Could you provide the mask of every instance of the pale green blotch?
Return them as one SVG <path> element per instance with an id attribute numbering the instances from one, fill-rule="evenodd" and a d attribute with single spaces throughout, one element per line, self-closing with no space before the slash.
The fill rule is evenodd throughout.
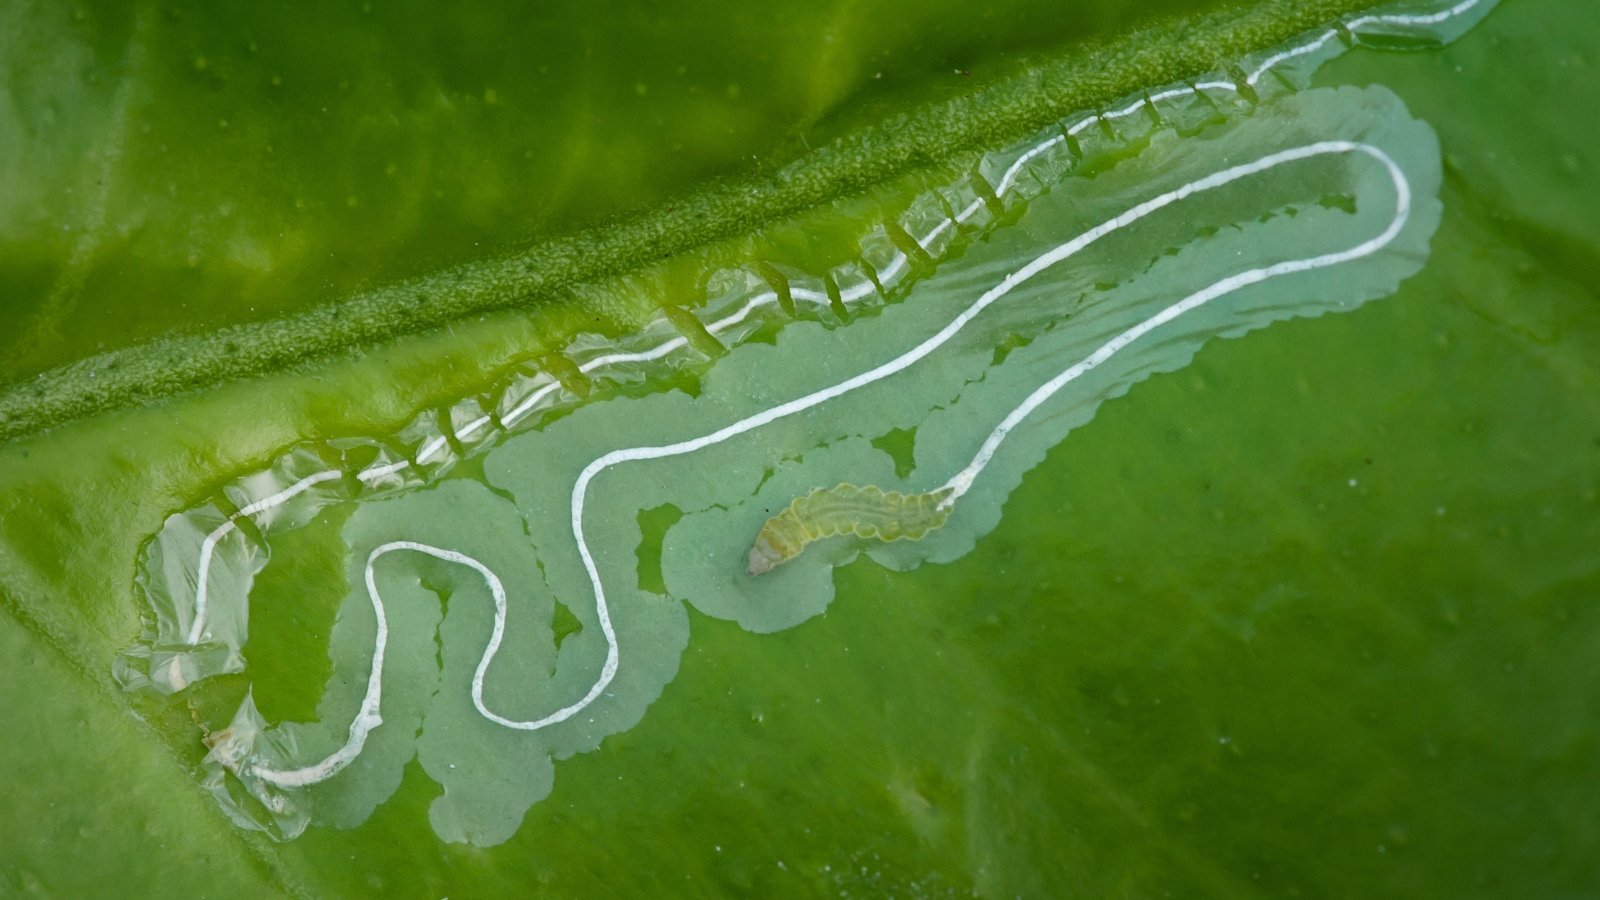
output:
<path id="1" fill-rule="evenodd" d="M 1029 203 L 1022 217 L 914 285 L 905 299 L 839 327 L 800 321 L 782 328 L 774 344 L 747 342 L 710 365 L 694 397 L 679 391 L 591 402 L 543 428 L 506 439 L 483 459 L 488 488 L 457 479 L 401 497 L 364 503 L 347 525 L 352 585 L 361 585 L 366 553 L 382 541 L 413 540 L 467 553 L 499 573 L 511 596 L 505 645 L 486 678 L 486 704 L 508 719 L 534 720 L 585 696 L 607 657 L 591 587 L 570 528 L 571 491 L 584 466 L 614 449 L 688 441 L 894 358 L 936 331 L 983 292 L 1042 252 L 1160 192 L 1277 150 L 1332 138 L 1376 143 L 1399 161 L 1415 191 L 1411 222 L 1393 245 L 1370 258 L 1241 289 L 1151 333 L 1068 387 L 1017 428 L 941 527 L 914 541 L 866 542 L 852 535 L 822 539 L 784 567 L 755 579 L 746 572 L 747 552 L 765 520 L 817 489 L 847 483 L 912 494 L 935 490 L 969 461 L 997 422 L 1038 386 L 1130 326 L 1217 279 L 1248 268 L 1345 249 L 1384 230 L 1394 199 L 1382 169 L 1364 157 L 1305 160 L 1187 200 L 1104 240 L 1013 291 L 949 343 L 905 371 L 805 412 L 679 457 L 619 462 L 591 482 L 584 517 L 588 544 L 605 584 L 620 655 L 615 678 L 592 704 L 547 729 L 525 732 L 488 721 L 472 706 L 470 683 L 493 622 L 488 593 L 470 570 L 404 553 L 380 562 L 380 583 L 391 609 L 391 646 L 383 718 L 361 760 L 323 785 L 283 794 L 314 821 L 354 825 L 392 792 L 412 752 L 446 791 L 429 812 L 435 830 L 447 839 L 489 846 L 511 836 L 527 808 L 550 792 L 553 760 L 596 749 L 606 736 L 632 728 L 675 676 L 690 633 L 684 602 L 757 633 L 789 628 L 825 611 L 833 596 L 832 570 L 863 552 L 895 570 L 958 558 L 998 522 L 1004 500 L 1047 450 L 1092 416 L 1098 405 L 1151 374 L 1181 368 L 1210 337 L 1239 335 L 1280 319 L 1346 309 L 1391 292 L 1421 265 L 1438 218 L 1439 160 L 1435 136 L 1384 89 L 1317 90 L 1272 101 L 1252 114 L 1184 138 L 1158 131 L 1141 153 L 1090 179 L 1074 177 Z M 340 673 L 319 710 L 319 723 L 265 729 L 284 761 L 304 765 L 337 745 L 356 707 L 371 651 L 371 610 L 359 586 L 345 601 L 330 653 Z M 640 580 L 641 510 L 673 506 L 683 516 L 660 537 L 662 595 Z M 873 440 L 894 429 L 915 431 L 914 468 L 902 474 Z M 556 646 L 551 628 L 558 601 L 581 625 Z"/>

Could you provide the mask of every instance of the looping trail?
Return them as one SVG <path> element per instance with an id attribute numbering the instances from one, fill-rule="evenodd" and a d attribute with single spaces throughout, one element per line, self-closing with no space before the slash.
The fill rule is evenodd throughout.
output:
<path id="1" fill-rule="evenodd" d="M 471 567 L 485 578 L 495 599 L 494 629 L 473 676 L 473 701 L 482 715 L 506 727 L 532 732 L 567 720 L 596 701 L 615 678 L 620 664 L 620 652 L 603 581 L 587 539 L 585 524 L 586 498 L 595 479 L 615 466 L 684 455 L 715 445 L 812 408 L 904 371 L 942 347 L 989 307 L 1045 270 L 1069 259 L 1102 238 L 1192 196 L 1217 189 L 1271 169 L 1320 156 L 1356 154 L 1382 165 L 1394 189 L 1394 214 L 1381 233 L 1346 249 L 1246 270 L 1217 281 L 1130 327 L 1040 386 L 1002 419 L 981 445 L 971 462 L 936 491 L 947 492 L 940 506 L 951 508 L 970 488 L 1014 429 L 1065 386 L 1115 356 L 1141 337 L 1215 299 L 1272 278 L 1329 267 L 1371 256 L 1390 244 L 1406 225 L 1411 209 L 1411 185 L 1397 163 L 1380 148 L 1360 142 L 1328 140 L 1279 151 L 1180 186 L 1141 203 L 1042 254 L 985 292 L 941 329 L 901 355 L 846 380 L 741 419 L 699 437 L 668 444 L 616 449 L 595 459 L 582 470 L 572 490 L 570 508 L 572 534 L 592 588 L 596 613 L 608 650 L 601 671 L 590 689 L 579 699 L 534 721 L 511 721 L 487 709 L 482 698 L 484 676 L 500 648 L 507 613 L 504 589 L 496 575 L 475 559 L 454 551 L 401 540 L 379 546 L 368 556 L 365 579 L 378 627 L 366 694 L 344 745 L 318 763 L 289 771 L 256 766 L 249 771 L 266 781 L 283 786 L 301 786 L 329 778 L 358 756 L 371 730 L 381 723 L 379 711 L 387 622 L 374 574 L 376 562 L 391 551 L 410 550 Z"/>
<path id="2" fill-rule="evenodd" d="M 578 700 L 535 720 L 511 720 L 486 708 L 482 684 L 504 638 L 507 610 L 505 588 L 494 572 L 474 558 L 452 550 L 409 541 L 393 541 L 373 549 L 365 564 L 365 582 L 378 627 L 366 692 L 343 746 L 317 763 L 294 769 L 277 769 L 246 761 L 241 770 L 280 787 L 301 787 L 331 778 L 359 755 L 370 732 L 381 723 L 382 676 L 388 633 L 384 604 L 376 584 L 375 567 L 384 556 L 403 550 L 472 568 L 488 585 L 496 607 L 493 631 L 472 679 L 472 701 L 482 716 L 507 728 L 534 731 L 565 721 L 595 702 L 616 677 L 621 658 L 604 584 L 586 538 L 585 513 L 589 488 L 601 474 L 619 465 L 685 455 L 758 429 L 904 371 L 940 348 L 983 311 L 1032 278 L 1105 237 L 1169 206 L 1277 167 L 1321 156 L 1356 155 L 1382 165 L 1394 189 L 1394 216 L 1380 233 L 1346 249 L 1243 271 L 1210 284 L 1117 335 L 1040 386 L 999 421 L 968 464 L 936 490 L 948 511 L 971 487 L 1015 428 L 1066 386 L 1153 331 L 1218 298 L 1280 276 L 1334 266 L 1368 257 L 1382 250 L 1403 230 L 1411 211 L 1411 187 L 1402 170 L 1386 152 L 1367 143 L 1328 139 L 1279 151 L 1219 171 L 1146 200 L 1038 256 L 981 295 L 941 329 L 902 355 L 836 384 L 770 408 L 693 439 L 667 444 L 613 450 L 587 464 L 570 492 L 571 531 L 593 591 L 596 614 L 608 651 L 594 685 Z M 1088 116 L 1018 156 L 994 187 L 997 197 L 1012 191 L 1023 168 L 1033 159 L 1101 121 L 1139 115 L 1165 99 L 1211 91 L 1246 94 L 1277 64 L 1315 52 L 1341 36 L 1341 29 L 1329 28 L 1302 44 L 1267 57 L 1238 84 L 1224 81 L 1202 82 L 1149 95 L 1121 109 Z M 342 473 L 331 470 L 310 475 L 274 494 L 244 506 L 206 536 L 199 550 L 194 606 L 186 643 L 194 647 L 207 641 L 210 570 L 219 544 L 238 529 L 238 522 L 283 505 L 318 484 L 339 479 Z M 1367 15 L 1343 23 L 1343 34 L 1374 26 L 1433 26 L 1474 9 L 1484 0 L 1463 0 L 1435 13 Z M 612 366 L 661 359 L 689 346 L 686 337 L 676 337 L 646 351 L 606 353 L 578 367 L 585 374 Z M 713 335 L 732 329 L 761 307 L 778 303 L 777 293 L 765 292 L 750 299 L 737 311 L 705 327 Z M 523 420 L 560 386 L 552 382 L 534 391 L 501 419 L 507 430 Z M 925 245 L 983 210 L 983 200 L 977 200 L 919 240 Z M 361 483 L 376 483 L 411 465 L 403 461 L 372 466 L 354 474 Z M 441 434 L 422 446 L 416 458 L 420 464 L 448 452 L 448 442 Z M 901 277 L 911 262 L 902 252 L 878 275 L 885 285 Z M 824 293 L 797 287 L 790 292 L 794 301 L 825 305 L 833 301 Z M 456 429 L 462 440 L 494 425 L 486 415 Z M 839 297 L 846 304 L 861 300 L 874 286 L 861 283 Z M 173 683 L 181 686 L 174 663 Z"/>

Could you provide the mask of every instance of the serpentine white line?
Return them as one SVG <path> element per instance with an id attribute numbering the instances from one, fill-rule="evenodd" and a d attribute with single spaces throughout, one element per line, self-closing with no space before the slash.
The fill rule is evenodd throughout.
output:
<path id="1" fill-rule="evenodd" d="M 668 444 L 618 449 L 596 458 L 583 469 L 573 486 L 570 509 L 572 533 L 594 594 L 596 614 L 608 650 L 599 677 L 582 698 L 536 720 L 509 720 L 488 710 L 482 700 L 483 681 L 504 636 L 506 609 L 504 590 L 493 573 L 470 556 L 410 542 L 394 542 L 375 549 L 367 562 L 366 583 L 379 625 L 367 691 L 344 746 L 316 764 L 287 772 L 252 767 L 254 774 L 282 787 L 309 784 L 332 776 L 358 755 L 371 729 L 377 726 L 387 622 L 372 570 L 376 559 L 393 549 L 410 549 L 474 567 L 489 583 L 497 606 L 493 631 L 472 681 L 473 700 L 480 713 L 505 727 L 532 732 L 564 721 L 591 705 L 611 683 L 619 669 L 620 651 L 601 578 L 583 529 L 588 488 L 599 475 L 615 465 L 686 455 L 811 408 L 906 370 L 945 344 L 988 307 L 1040 273 L 1078 253 L 1095 242 L 1185 198 L 1218 188 L 1282 165 L 1319 156 L 1356 153 L 1382 164 L 1395 190 L 1395 213 L 1382 233 L 1343 250 L 1252 269 L 1224 278 L 1165 308 L 1109 340 L 1091 354 L 1039 387 L 1001 421 L 985 440 L 974 459 L 942 488 L 952 492 L 940 505 L 947 508 L 969 488 L 1013 429 L 1062 387 L 1106 361 L 1144 335 L 1217 298 L 1278 276 L 1329 267 L 1374 255 L 1393 241 L 1410 218 L 1411 190 L 1403 171 L 1385 151 L 1368 144 L 1334 139 L 1279 151 L 1188 183 L 1143 202 L 1040 255 L 987 291 L 936 333 L 895 358 L 848 379 L 752 415 L 696 438 Z"/>
<path id="2" fill-rule="evenodd" d="M 380 723 L 381 678 L 388 626 L 373 572 L 376 561 L 391 551 L 410 550 L 474 568 L 489 585 L 497 607 L 493 632 L 473 676 L 472 699 L 481 715 L 508 728 L 534 731 L 566 720 L 598 699 L 617 674 L 620 654 L 600 575 L 584 536 L 583 511 L 589 485 L 600 473 L 619 463 L 664 458 L 690 453 L 802 411 L 904 370 L 940 347 L 984 309 L 1022 283 L 1103 237 L 1183 198 L 1224 185 L 1275 166 L 1320 155 L 1360 153 L 1383 164 L 1396 191 L 1396 214 L 1383 233 L 1346 250 L 1254 269 L 1225 278 L 1189 296 L 1113 338 L 1090 355 L 1039 387 L 992 431 L 972 461 L 942 487 L 952 493 L 940 504 L 947 508 L 964 495 L 1013 429 L 1067 384 L 1091 370 L 1145 334 L 1218 297 L 1277 276 L 1328 267 L 1374 254 L 1394 239 L 1409 217 L 1410 189 L 1402 171 L 1380 148 L 1350 141 L 1324 141 L 1275 153 L 1192 182 L 1145 202 L 1045 253 L 989 290 L 939 332 L 899 357 L 840 383 L 754 415 L 691 441 L 611 451 L 588 464 L 574 485 L 570 506 L 573 534 L 592 587 L 607 654 L 598 680 L 582 698 L 537 720 L 510 720 L 487 709 L 482 696 L 486 671 L 500 648 L 507 617 L 504 585 L 485 565 L 462 553 L 408 541 L 384 543 L 369 554 L 365 578 L 379 629 L 366 693 L 343 746 L 315 765 L 287 771 L 252 765 L 249 770 L 265 781 L 284 787 L 306 786 L 335 775 L 360 753 L 370 731 Z M 237 528 L 237 522 L 283 504 L 314 486 L 341 477 L 338 469 L 311 474 L 276 493 L 242 507 L 203 539 L 199 554 L 194 616 L 186 643 L 196 645 L 206 638 L 209 572 L 218 543 Z M 1162 100 L 1212 89 L 1239 93 L 1237 84 L 1213 81 L 1159 92 L 1112 112 L 1090 116 L 1024 152 L 1004 172 L 994 191 L 997 197 L 1009 193 L 1026 163 L 1100 120 L 1131 115 Z M 1348 31 L 1372 24 L 1426 25 L 1439 23 L 1474 8 L 1482 0 L 1464 0 L 1436 14 L 1368 15 L 1343 23 Z M 687 346 L 687 339 L 677 336 L 647 351 L 609 353 L 578 366 L 584 374 L 613 365 L 659 359 Z M 1314 52 L 1339 34 L 1331 28 L 1308 43 L 1271 56 L 1246 77 L 1252 87 L 1267 70 L 1285 60 Z M 749 299 L 738 311 L 706 326 L 713 335 L 739 324 L 759 307 L 776 302 L 777 294 L 769 290 Z M 509 429 L 561 385 L 554 381 L 535 390 L 502 418 L 502 426 Z M 976 200 L 916 241 L 925 248 L 945 230 L 974 216 L 984 204 Z M 378 481 L 411 465 L 401 461 L 366 467 L 354 477 L 363 482 Z M 906 255 L 899 252 L 878 276 L 885 287 L 909 265 Z M 876 288 L 864 281 L 841 292 L 841 301 L 854 303 Z M 794 287 L 793 298 L 823 305 L 832 302 L 825 293 Z M 418 451 L 421 463 L 448 446 L 441 434 Z M 462 439 L 493 422 L 483 415 L 456 431 Z"/>

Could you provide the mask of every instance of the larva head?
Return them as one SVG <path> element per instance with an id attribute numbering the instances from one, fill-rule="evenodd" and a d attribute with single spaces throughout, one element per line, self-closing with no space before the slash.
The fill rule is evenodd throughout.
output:
<path id="1" fill-rule="evenodd" d="M 748 556 L 748 573 L 752 576 L 758 576 L 770 571 L 778 565 L 787 560 L 792 555 L 786 555 L 773 546 L 768 539 L 768 535 L 763 531 L 752 546 Z"/>

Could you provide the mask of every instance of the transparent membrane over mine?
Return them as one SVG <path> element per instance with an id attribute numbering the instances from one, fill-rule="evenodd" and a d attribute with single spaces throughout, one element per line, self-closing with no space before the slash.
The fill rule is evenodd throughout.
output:
<path id="1" fill-rule="evenodd" d="M 833 601 L 833 569 L 863 554 L 896 571 L 959 558 L 996 525 L 1021 477 L 1100 406 L 1152 374 L 1183 368 L 1208 339 L 1238 336 L 1283 319 L 1344 311 L 1388 294 L 1423 265 L 1439 215 L 1440 152 L 1433 133 L 1384 88 L 1303 90 L 1309 68 L 1354 42 L 1425 43 L 1449 39 L 1487 9 L 1487 1 L 1369 14 L 1191 83 L 1162 86 L 986 155 L 958 179 L 917 196 L 890 219 L 862 224 L 859 255 L 807 272 L 763 260 L 709 275 L 702 305 L 671 310 L 623 341 L 579 334 L 566 350 L 450 406 L 426 410 L 398 434 L 306 445 L 168 521 L 148 545 L 137 580 L 150 605 L 146 631 L 116 670 L 127 688 L 174 695 L 238 672 L 250 683 L 228 720 L 207 722 L 204 779 L 236 822 L 290 839 L 311 824 L 355 827 L 395 792 L 412 759 L 443 789 L 428 815 L 441 839 L 487 846 L 506 840 L 553 785 L 556 763 L 635 725 L 672 680 L 691 636 L 686 605 L 759 634 L 799 626 Z M 908 494 L 950 491 L 949 519 L 919 539 L 876 543 L 845 535 L 823 539 L 771 573 L 750 576 L 746 556 L 763 523 L 806 493 L 846 483 Z M 302 615 L 305 639 L 285 657 L 255 658 L 251 616 L 287 614 Z"/>

